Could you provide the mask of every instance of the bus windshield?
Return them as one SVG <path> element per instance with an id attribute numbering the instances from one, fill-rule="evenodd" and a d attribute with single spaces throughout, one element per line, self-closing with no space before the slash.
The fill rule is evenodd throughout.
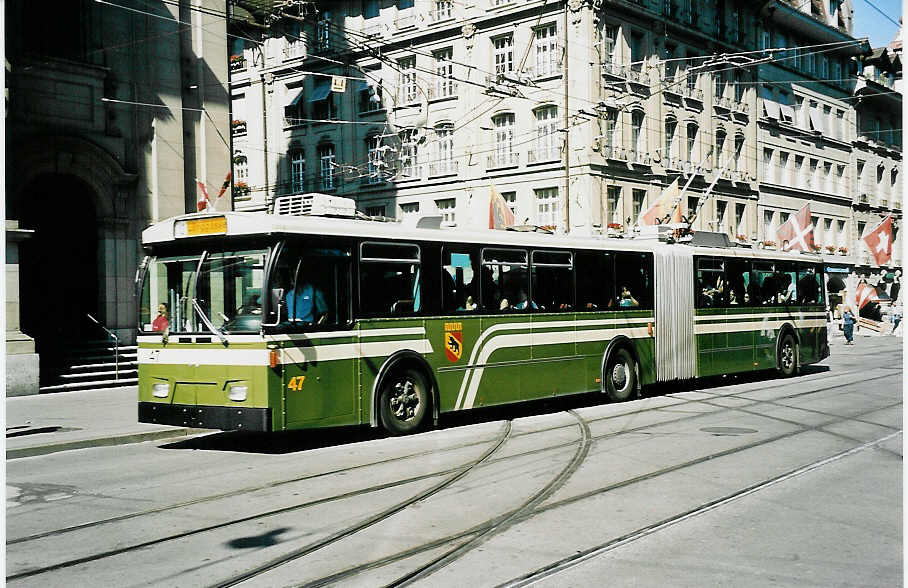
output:
<path id="1" fill-rule="evenodd" d="M 139 327 L 142 332 L 181 333 L 216 331 L 214 333 L 260 332 L 262 316 L 262 291 L 267 250 L 247 250 L 232 252 L 207 252 L 197 255 L 158 257 L 150 259 L 142 286 Z"/>

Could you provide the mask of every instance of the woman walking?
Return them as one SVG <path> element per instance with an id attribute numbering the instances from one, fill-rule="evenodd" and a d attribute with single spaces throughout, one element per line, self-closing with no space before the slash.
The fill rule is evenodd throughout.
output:
<path id="1" fill-rule="evenodd" d="M 843 328 L 846 341 L 846 345 L 853 345 L 853 333 L 855 321 L 855 317 L 851 310 L 850 306 L 845 306 L 842 319 L 843 321 Z"/>

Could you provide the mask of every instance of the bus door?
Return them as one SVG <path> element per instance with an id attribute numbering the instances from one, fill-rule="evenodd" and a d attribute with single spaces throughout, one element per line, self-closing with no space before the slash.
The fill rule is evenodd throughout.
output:
<path id="1" fill-rule="evenodd" d="M 724 269 L 725 259 L 711 257 L 696 257 L 695 299 L 697 332 L 698 368 L 698 376 L 706 376 L 728 372 L 727 358 L 728 342 L 726 318 L 727 292 Z"/>
<path id="2" fill-rule="evenodd" d="M 573 263 L 573 253 L 568 251 L 538 251 L 532 251 L 530 274 L 531 298 L 530 306 L 532 313 L 531 353 L 532 379 L 522 384 L 522 398 L 528 399 L 587 391 L 590 387 L 586 382 L 584 367 L 577 354 L 577 341 L 574 318 L 575 302 Z"/>
<path id="3" fill-rule="evenodd" d="M 752 370 L 754 359 L 754 332 L 753 327 L 755 319 L 753 315 L 759 310 L 751 296 L 757 291 L 752 284 L 751 263 L 750 259 L 725 259 L 725 268 L 727 296 L 726 321 L 726 352 L 723 362 L 727 367 L 729 372 L 740 372 Z"/>
<path id="4" fill-rule="evenodd" d="M 282 392 L 286 414 L 285 423 L 289 428 L 316 421 L 326 425 L 354 423 L 358 409 L 356 380 L 359 342 L 351 320 L 351 251 L 345 247 L 312 247 L 292 246 L 283 250 L 273 273 L 272 290 L 281 294 L 279 327 L 274 338 L 280 342 L 282 362 Z"/>

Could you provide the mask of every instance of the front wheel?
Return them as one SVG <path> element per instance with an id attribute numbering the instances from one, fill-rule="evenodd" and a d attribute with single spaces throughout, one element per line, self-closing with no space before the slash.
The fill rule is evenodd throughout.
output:
<path id="1" fill-rule="evenodd" d="M 407 368 L 396 370 L 388 376 L 383 386 L 380 401 L 380 414 L 382 426 L 393 435 L 402 435 L 414 432 L 421 428 L 429 411 L 429 392 L 425 377 L 417 370 Z"/>
<path id="2" fill-rule="evenodd" d="M 786 334 L 783 338 L 779 347 L 778 368 L 781 374 L 786 377 L 793 376 L 797 370 L 797 354 L 798 350 L 796 342 L 791 334 Z"/>
<path id="3" fill-rule="evenodd" d="M 611 401 L 622 402 L 631 398 L 636 390 L 636 364 L 630 352 L 622 348 L 612 353 L 606 364 L 603 376 L 606 394 Z"/>

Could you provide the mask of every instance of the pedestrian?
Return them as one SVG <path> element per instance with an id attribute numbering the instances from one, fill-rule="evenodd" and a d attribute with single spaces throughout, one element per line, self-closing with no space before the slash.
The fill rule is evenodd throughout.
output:
<path id="1" fill-rule="evenodd" d="M 846 341 L 846 345 L 853 345 L 853 334 L 855 322 L 855 317 L 851 310 L 850 306 L 845 306 L 842 317 Z"/>

